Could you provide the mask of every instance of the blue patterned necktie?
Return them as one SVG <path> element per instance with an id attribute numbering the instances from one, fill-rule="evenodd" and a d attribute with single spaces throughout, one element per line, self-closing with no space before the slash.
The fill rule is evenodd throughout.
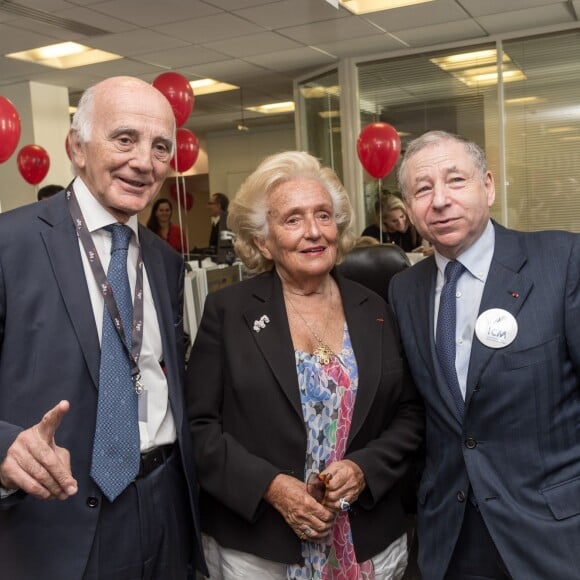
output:
<path id="1" fill-rule="evenodd" d="M 109 500 L 113 501 L 137 476 L 140 460 L 140 445 L 138 419 L 138 400 L 131 374 L 131 368 L 128 357 L 108 309 L 105 303 L 103 318 L 97 416 L 92 459 L 91 476 Z M 112 233 L 111 259 L 108 267 L 107 276 L 122 321 L 127 347 L 131 347 L 133 308 L 130 287 L 127 272 L 128 245 L 132 232 L 129 227 L 116 224 L 104 228 Z"/>
<path id="2" fill-rule="evenodd" d="M 456 356 L 456 290 L 458 280 L 465 268 L 459 261 L 450 261 L 445 268 L 445 282 L 441 292 L 438 315 L 436 334 L 436 348 L 441 368 L 461 417 L 464 413 L 464 400 L 460 388 L 457 375 L 455 362 Z"/>

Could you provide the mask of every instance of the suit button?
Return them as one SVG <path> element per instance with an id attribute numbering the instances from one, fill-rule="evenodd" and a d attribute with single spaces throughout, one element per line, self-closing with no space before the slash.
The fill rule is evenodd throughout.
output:
<path id="1" fill-rule="evenodd" d="M 457 501 L 460 502 L 464 502 L 465 500 L 465 493 L 461 490 L 457 492 Z"/>
<path id="2" fill-rule="evenodd" d="M 465 446 L 469 449 L 474 449 L 477 445 L 477 443 L 475 439 L 470 437 L 465 440 Z"/>
<path id="3" fill-rule="evenodd" d="M 88 498 L 86 502 L 86 505 L 91 508 L 95 508 L 98 506 L 98 502 L 99 503 L 97 498 L 92 496 Z"/>

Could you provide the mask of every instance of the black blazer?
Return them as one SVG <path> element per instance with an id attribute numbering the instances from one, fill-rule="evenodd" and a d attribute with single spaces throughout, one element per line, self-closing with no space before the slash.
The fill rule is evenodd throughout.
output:
<path id="1" fill-rule="evenodd" d="M 462 523 L 466 495 L 470 487 L 495 544 L 513 579 L 579 579 L 580 575 L 580 235 L 561 232 L 521 233 L 495 225 L 495 248 L 479 311 L 501 308 L 513 314 L 519 327 L 514 342 L 500 349 L 488 348 L 474 336 L 468 370 L 465 412 L 462 422 L 438 365 L 433 336 L 436 266 L 433 256 L 392 278 L 389 299 L 396 313 L 413 376 L 425 400 L 427 417 L 426 466 L 418 493 L 419 562 L 425 579 L 443 579 Z"/>
<path id="2" fill-rule="evenodd" d="M 303 481 L 306 446 L 306 432 L 300 400 L 294 353 L 279 277 L 272 271 L 208 295 L 202 320 L 189 360 L 187 387 L 188 409 L 201 488 L 202 528 L 222 545 L 280 562 L 295 563 L 300 557 L 300 542 L 279 513 L 262 499 L 268 485 L 278 473 L 288 473 Z M 397 486 L 421 440 L 423 425 L 422 406 L 406 369 L 397 332 L 385 302 L 378 295 L 356 283 L 339 277 L 338 281 L 359 373 L 359 388 L 345 457 L 357 463 L 363 470 L 368 486 L 350 512 L 353 536 L 358 559 L 363 561 L 378 553 L 404 532 L 404 518 Z M 270 321 L 259 333 L 254 329 L 254 322 L 266 314 Z"/>
<path id="3" fill-rule="evenodd" d="M 52 198 L 0 215 L 0 459 L 4 456 L 18 433 L 39 421 L 46 412 L 62 399 L 70 400 L 70 409 L 56 433 L 56 443 L 70 450 L 72 472 L 78 483 L 78 493 L 64 502 L 38 500 L 20 493 L 0 501 L 0 576 L 22 580 L 35 580 L 42 578 L 82 579 L 98 523 L 102 494 L 89 475 L 97 405 L 100 347 L 76 232 L 63 193 Z M 193 519 L 195 534 L 199 540 L 198 517 L 196 513 L 197 487 L 190 437 L 183 402 L 184 350 L 182 326 L 183 260 L 165 242 L 146 228 L 139 226 L 139 235 L 142 253 L 159 321 L 168 380 L 170 405 L 175 419 L 182 462 L 189 486 L 192 508 L 184 517 Z M 88 498 L 96 498 L 89 508 Z"/>

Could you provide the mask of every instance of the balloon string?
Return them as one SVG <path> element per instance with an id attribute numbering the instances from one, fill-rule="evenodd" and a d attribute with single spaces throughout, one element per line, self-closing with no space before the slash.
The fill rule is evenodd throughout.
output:
<path id="1" fill-rule="evenodd" d="M 184 177 L 182 176 L 176 175 L 177 202 L 178 208 L 178 222 L 180 230 L 180 239 L 182 255 L 186 254 L 185 253 L 185 231 L 183 222 L 182 211 L 182 199 L 184 203 L 185 197 L 185 190 Z"/>
<path id="2" fill-rule="evenodd" d="M 382 202 L 382 190 L 381 179 L 379 176 L 378 181 L 378 192 L 379 214 L 379 225 L 380 243 L 383 244 L 383 220 L 382 209 L 383 209 Z"/>

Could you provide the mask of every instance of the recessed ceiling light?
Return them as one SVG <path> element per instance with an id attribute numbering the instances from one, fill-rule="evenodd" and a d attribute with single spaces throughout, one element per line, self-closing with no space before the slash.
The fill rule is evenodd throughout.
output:
<path id="1" fill-rule="evenodd" d="M 339 86 L 316 86 L 310 87 L 306 86 L 300 88 L 300 92 L 304 98 L 324 98 L 330 96 L 337 96 L 340 94 L 340 90 Z"/>
<path id="2" fill-rule="evenodd" d="M 293 112 L 295 108 L 294 102 L 290 101 L 284 102 L 272 103 L 254 107 L 246 107 L 246 110 L 267 114 L 276 114 L 280 113 Z"/>
<path id="3" fill-rule="evenodd" d="M 443 57 L 432 58 L 430 61 L 446 71 L 476 67 L 487 65 L 497 65 L 497 51 L 494 49 L 474 51 L 471 52 L 456 54 Z M 503 63 L 511 62 L 509 56 L 504 51 L 502 58 Z"/>
<path id="4" fill-rule="evenodd" d="M 497 54 L 496 49 L 490 49 L 452 55 L 430 59 L 431 62 L 450 74 L 469 87 L 480 87 L 493 85 L 498 83 Z M 505 52 L 502 55 L 502 78 L 505 83 L 528 79 L 523 71 L 516 66 Z"/>
<path id="5" fill-rule="evenodd" d="M 523 97 L 506 99 L 505 103 L 509 105 L 514 105 L 533 104 L 546 102 L 545 98 L 534 96 Z"/>
<path id="6" fill-rule="evenodd" d="M 200 79 L 189 83 L 193 90 L 195 96 L 205 95 L 208 94 L 233 90 L 239 89 L 239 86 L 234 85 L 208 78 L 204 79 Z"/>
<path id="7" fill-rule="evenodd" d="M 340 116 L 340 112 L 336 110 L 331 110 L 333 111 L 321 111 L 317 114 L 322 118 L 324 119 L 331 118 L 336 118 Z"/>
<path id="8" fill-rule="evenodd" d="M 6 57 L 35 63 L 59 69 L 66 69 L 89 65 L 124 58 L 120 55 L 100 50 L 73 42 L 65 42 L 52 45 L 49 45 L 26 51 L 6 54 Z"/>
<path id="9" fill-rule="evenodd" d="M 577 128 L 569 126 L 564 126 L 560 127 L 555 127 L 546 129 L 547 133 L 551 133 L 555 134 L 566 133 L 577 131 Z"/>
<path id="10" fill-rule="evenodd" d="M 362 14 L 393 9 L 396 8 L 419 4 L 434 1 L 432 0 L 340 0 L 340 4 L 354 14 Z"/>

